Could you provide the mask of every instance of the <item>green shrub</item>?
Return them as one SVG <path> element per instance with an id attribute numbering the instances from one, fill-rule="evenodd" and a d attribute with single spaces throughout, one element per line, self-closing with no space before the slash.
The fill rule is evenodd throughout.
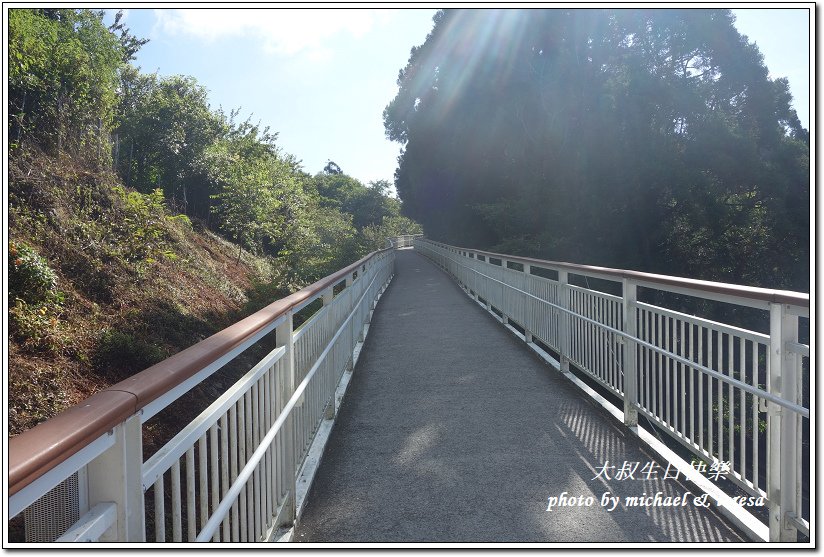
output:
<path id="1" fill-rule="evenodd" d="M 152 263 L 162 258 L 169 259 L 176 259 L 176 255 L 170 248 L 167 237 L 168 233 L 168 226 L 167 219 L 191 224 L 187 217 L 167 217 L 162 189 L 156 189 L 147 195 L 136 191 L 129 191 L 120 186 L 114 186 L 115 190 L 123 204 L 123 220 L 114 225 L 119 237 L 124 258 L 129 261 Z"/>
<path id="2" fill-rule="evenodd" d="M 53 300 L 61 296 L 56 288 L 57 282 L 57 276 L 44 259 L 35 251 L 24 243 L 9 242 L 8 276 L 9 284 L 9 296 L 10 306 L 14 299 L 19 299 L 29 304 L 35 304 Z"/>
<path id="3" fill-rule="evenodd" d="M 65 295 L 57 289 L 57 276 L 44 259 L 28 245 L 11 241 L 9 245 L 8 274 L 9 291 L 8 298 L 9 331 L 11 335 L 32 348 L 56 352 L 64 349 L 64 339 L 58 334 L 59 316 Z"/>
<path id="4" fill-rule="evenodd" d="M 149 367 L 165 359 L 167 355 L 163 348 L 138 338 L 127 332 L 115 329 L 106 329 L 100 337 L 94 359 L 95 366 L 101 373 L 112 381 L 118 381 Z"/>

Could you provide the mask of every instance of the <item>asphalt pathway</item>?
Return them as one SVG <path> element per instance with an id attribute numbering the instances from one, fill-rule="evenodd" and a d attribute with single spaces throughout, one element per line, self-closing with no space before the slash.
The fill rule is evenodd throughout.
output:
<path id="1" fill-rule="evenodd" d="M 396 251 L 396 275 L 375 311 L 370 330 L 294 537 L 297 542 L 612 542 L 746 542 L 711 509 L 697 506 L 689 484 L 665 476 L 666 463 L 656 459 L 624 427 L 533 353 L 467 296 L 444 272 L 413 250 Z M 601 505 L 605 492 L 620 499 L 613 510 Z M 626 506 L 645 494 L 651 506 Z M 557 504 L 547 511 L 552 496 Z"/>

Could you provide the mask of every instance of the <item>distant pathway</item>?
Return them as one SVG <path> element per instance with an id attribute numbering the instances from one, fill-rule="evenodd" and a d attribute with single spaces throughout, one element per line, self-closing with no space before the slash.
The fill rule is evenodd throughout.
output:
<path id="1" fill-rule="evenodd" d="M 680 496 L 691 488 L 673 479 L 663 480 L 661 467 L 657 479 L 642 480 L 641 467 L 655 458 L 615 420 L 530 351 L 468 297 L 439 269 L 414 251 L 397 251 L 396 276 L 379 303 L 366 340 L 294 540 L 308 542 L 651 542 L 745 541 L 712 511 L 689 504 L 685 507 L 618 508 L 609 513 L 599 502 L 604 491 L 623 497 L 661 492 L 663 496 Z M 594 498 L 594 506 L 563 506 L 547 512 L 548 497 L 563 493 Z M 634 480 L 616 481 L 614 475 L 624 462 L 640 462 Z M 593 479 L 606 462 L 618 465 L 611 480 Z"/>

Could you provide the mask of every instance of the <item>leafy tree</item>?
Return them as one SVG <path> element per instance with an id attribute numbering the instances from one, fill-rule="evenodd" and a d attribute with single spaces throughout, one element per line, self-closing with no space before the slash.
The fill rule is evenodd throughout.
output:
<path id="1" fill-rule="evenodd" d="M 149 192 L 160 187 L 169 201 L 191 216 L 208 217 L 211 191 L 201 163 L 206 150 L 225 132 L 228 124 L 225 116 L 210 110 L 206 90 L 194 78 L 183 76 L 159 77 L 155 74 L 146 75 L 133 68 L 128 68 L 121 75 L 121 98 L 118 117 L 116 159 L 117 167 L 126 184 L 143 192 Z"/>
<path id="2" fill-rule="evenodd" d="M 297 219 L 292 220 L 287 223 L 285 243 L 276 261 L 289 284 L 295 286 L 308 284 L 330 274 L 356 260 L 359 255 L 355 238 L 355 229 L 352 224 L 352 216 L 335 208 L 321 206 L 315 203 L 310 203 Z"/>
<path id="3" fill-rule="evenodd" d="M 219 202 L 211 208 L 218 218 L 218 227 L 226 233 L 230 239 L 253 252 L 261 253 L 266 245 L 277 244 L 281 241 L 284 216 L 280 211 L 286 191 L 297 189 L 295 161 L 279 156 L 275 144 L 276 135 L 269 132 L 268 128 L 263 130 L 247 121 L 239 124 L 234 123 L 234 113 L 227 122 L 226 135 L 205 149 L 202 165 L 210 182 L 215 185 L 216 191 L 211 197 Z"/>
<path id="4" fill-rule="evenodd" d="M 100 147 L 110 128 L 114 112 L 118 71 L 122 65 L 123 49 L 118 40 L 102 23 L 103 12 L 68 9 L 11 9 L 9 13 L 9 137 L 13 146 L 19 146 L 28 141 L 54 152 L 66 151 L 100 158 L 109 153 Z"/>
<path id="5" fill-rule="evenodd" d="M 321 172 L 314 177 L 315 186 L 320 196 L 320 203 L 327 207 L 336 208 L 353 215 L 353 224 L 359 230 L 366 226 L 379 223 L 386 216 L 391 215 L 398 202 L 388 196 L 389 182 L 381 180 L 371 183 L 366 187 L 358 180 L 344 173 L 335 165 L 336 170 Z"/>
<path id="6" fill-rule="evenodd" d="M 408 63 L 398 76 L 399 92 L 383 112 L 387 136 L 403 145 L 394 181 L 406 214 L 420 221 L 430 236 L 454 243 L 556 259 L 780 287 L 807 288 L 809 278 L 809 138 L 791 107 L 786 80 L 771 80 L 757 47 L 736 31 L 730 10 L 688 9 L 551 9 L 547 10 L 447 10 L 436 13 L 433 29 L 422 46 L 413 48 Z"/>

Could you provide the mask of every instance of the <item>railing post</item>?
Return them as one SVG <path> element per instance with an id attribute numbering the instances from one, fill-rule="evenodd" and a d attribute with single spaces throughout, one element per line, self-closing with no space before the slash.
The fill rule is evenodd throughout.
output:
<path id="1" fill-rule="evenodd" d="M 768 401 L 768 441 L 769 451 L 767 491 L 770 504 L 769 523 L 770 542 L 797 542 L 797 530 L 787 517 L 797 517 L 796 500 L 796 481 L 798 470 L 797 453 L 795 445 L 797 437 L 797 421 L 795 415 L 788 410 Z M 770 308 L 770 331 L 769 392 L 780 396 L 790 402 L 797 403 L 797 369 L 794 355 L 787 349 L 787 342 L 798 340 L 798 317 L 788 315 L 783 304 L 771 303 Z"/>
<path id="2" fill-rule="evenodd" d="M 570 334 L 569 330 L 571 322 L 569 313 L 561 310 L 559 319 L 560 328 L 559 332 L 560 366 L 562 372 L 569 372 L 570 339 Z M 560 306 L 566 310 L 570 310 L 570 294 L 568 286 L 568 272 L 560 269 L 558 272 Z"/>
<path id="3" fill-rule="evenodd" d="M 114 502 L 117 508 L 117 523 L 99 538 L 104 542 L 145 542 L 144 493 L 142 483 L 143 452 L 142 447 L 142 431 L 140 415 L 136 414 L 114 428 L 111 434 L 115 436 L 115 444 L 87 465 L 88 483 L 88 504 L 90 508 L 100 503 Z"/>
<path id="4" fill-rule="evenodd" d="M 624 354 L 623 384 L 624 392 L 624 422 L 626 426 L 632 428 L 638 426 L 637 403 L 638 398 L 637 387 L 637 349 L 634 340 L 623 338 Z M 637 300 L 637 284 L 625 278 L 623 282 L 623 331 L 633 338 L 637 338 L 636 304 Z"/>
<path id="5" fill-rule="evenodd" d="M 290 492 L 284 503 L 285 507 L 280 515 L 280 522 L 277 526 L 293 524 L 296 517 L 296 471 L 297 467 L 296 458 L 295 422 L 292 413 L 286 419 L 282 435 L 285 435 L 285 462 L 279 463 L 286 468 L 285 475 L 288 479 Z M 293 326 L 293 313 L 291 309 L 287 312 L 285 321 L 276 328 L 276 347 L 284 346 L 286 350 L 283 359 L 287 367 L 285 381 L 285 388 L 280 391 L 280 405 L 281 409 L 289 400 L 297 387 L 294 359 Z M 254 517 L 248 517 L 247 520 L 254 520 Z"/>
<path id="6" fill-rule="evenodd" d="M 323 306 L 329 305 L 332 301 L 334 297 L 333 286 L 331 286 L 323 291 L 322 296 L 322 302 Z"/>

